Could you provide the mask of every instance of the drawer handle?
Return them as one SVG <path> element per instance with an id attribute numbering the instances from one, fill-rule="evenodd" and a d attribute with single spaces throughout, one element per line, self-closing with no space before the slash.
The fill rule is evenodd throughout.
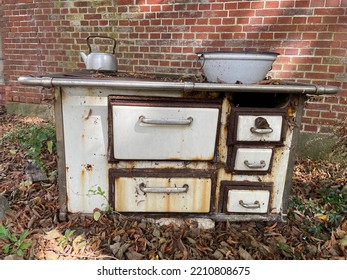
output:
<path id="1" fill-rule="evenodd" d="M 268 134 L 273 132 L 273 130 L 270 126 L 268 122 L 265 118 L 261 117 L 257 117 L 254 122 L 254 127 L 251 127 L 250 130 L 252 133 L 257 134 Z"/>
<path id="2" fill-rule="evenodd" d="M 266 166 L 266 162 L 263 160 L 261 160 L 258 164 L 256 163 L 251 163 L 247 160 L 245 160 L 244 163 L 247 167 L 251 169 L 255 169 L 264 168 Z"/>
<path id="3" fill-rule="evenodd" d="M 145 187 L 147 186 L 143 183 L 142 182 L 139 186 L 140 190 L 145 193 L 185 193 L 188 191 L 189 187 L 187 184 L 184 184 L 181 188 L 175 187 L 169 187 L 171 188 L 163 187 Z"/>
<path id="4" fill-rule="evenodd" d="M 193 118 L 191 117 L 186 118 L 188 119 L 161 119 L 147 118 L 144 116 L 140 116 L 139 118 L 140 122 L 145 124 L 162 125 L 189 125 L 193 122 Z"/>
<path id="5" fill-rule="evenodd" d="M 243 200 L 240 200 L 239 203 L 242 207 L 249 209 L 255 209 L 260 208 L 260 204 L 259 201 L 254 201 L 254 203 L 253 204 L 245 203 L 244 204 Z"/>
<path id="6" fill-rule="evenodd" d="M 265 129 L 261 128 L 251 127 L 250 130 L 252 133 L 257 134 L 268 134 L 273 132 L 273 129 L 271 127 L 267 128 L 263 128 Z"/>

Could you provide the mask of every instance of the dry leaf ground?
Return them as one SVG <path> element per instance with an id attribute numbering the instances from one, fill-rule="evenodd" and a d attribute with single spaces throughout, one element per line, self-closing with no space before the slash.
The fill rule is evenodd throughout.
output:
<path id="1" fill-rule="evenodd" d="M 247 259 L 347 259 L 347 236 L 346 199 L 347 171 L 340 164 L 322 161 L 299 160 L 295 166 L 293 187 L 287 223 L 245 222 L 234 223 L 218 222 L 213 230 L 198 229 L 195 224 L 188 221 L 179 226 L 174 224 L 159 226 L 148 220 L 117 215 L 110 216 L 103 213 L 97 221 L 88 216 L 76 215 L 64 222 L 58 221 L 58 195 L 56 179 L 52 175 L 49 182 L 25 183 L 25 152 L 16 142 L 2 141 L 0 148 L 0 193 L 8 199 L 10 206 L 5 218 L 0 224 L 9 229 L 13 235 L 18 236 L 27 228 L 28 234 L 25 240 L 30 242 L 29 248 L 24 251 L 23 259 L 154 259 Z M 0 116 L 0 136 L 19 125 L 44 122 L 40 119 L 11 116 L 4 114 Z M 48 172 L 53 174 L 56 169 L 56 154 L 42 154 Z M 0 260 L 8 256 L 2 248 L 6 244 L 6 240 L 0 238 Z"/>

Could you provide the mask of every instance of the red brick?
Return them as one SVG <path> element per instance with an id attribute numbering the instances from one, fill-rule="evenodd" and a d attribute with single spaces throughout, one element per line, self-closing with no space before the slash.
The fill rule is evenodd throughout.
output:
<path id="1" fill-rule="evenodd" d="M 340 4 L 341 0 L 326 0 L 326 2 L 325 6 L 328 7 L 340 7 L 341 3 Z"/>
<path id="2" fill-rule="evenodd" d="M 302 130 L 306 132 L 309 132 L 316 133 L 318 130 L 317 126 L 309 125 L 305 124 L 304 123 L 303 128 Z"/>
<path id="3" fill-rule="evenodd" d="M 321 117 L 324 118 L 329 119 L 333 119 L 337 118 L 337 113 L 335 112 L 321 112 Z"/>
<path id="4" fill-rule="evenodd" d="M 237 5 L 237 9 L 240 10 L 250 9 L 251 5 L 249 1 L 245 1 L 241 2 L 238 2 Z"/>
<path id="5" fill-rule="evenodd" d="M 255 15 L 258 16 L 281 16 L 283 14 L 283 10 L 281 9 L 264 9 L 260 10 L 256 10 Z"/>
<path id="6" fill-rule="evenodd" d="M 265 8 L 269 9 L 274 8 L 278 8 L 279 6 L 279 1 L 265 1 Z"/>
<path id="7" fill-rule="evenodd" d="M 130 0 L 117 0 L 117 5 L 121 6 L 122 5 L 133 5 L 138 1 Z M 147 2 L 149 5 L 151 1 L 154 1 L 152 0 L 147 0 Z"/>
<path id="8" fill-rule="evenodd" d="M 248 24 L 249 22 L 249 18 L 237 18 L 236 21 L 237 24 Z"/>
<path id="9" fill-rule="evenodd" d="M 264 7 L 264 1 L 252 1 L 251 4 L 251 9 L 263 9 Z"/>
<path id="10" fill-rule="evenodd" d="M 314 10 L 314 14 L 317 15 L 344 15 L 345 13 L 345 12 L 344 8 L 321 8 L 317 8 L 315 9 Z"/>
<path id="11" fill-rule="evenodd" d="M 174 10 L 172 5 L 163 5 L 161 6 L 162 10 L 163 11 L 173 11 Z"/>
<path id="12" fill-rule="evenodd" d="M 284 53 L 286 55 L 298 55 L 299 54 L 299 50 L 297 49 L 286 49 Z"/>
<path id="13" fill-rule="evenodd" d="M 246 38 L 249 39 L 253 40 L 254 39 L 259 39 L 260 35 L 259 33 L 246 33 Z"/>
<path id="14" fill-rule="evenodd" d="M 305 116 L 311 118 L 315 117 L 319 117 L 320 115 L 320 111 L 309 110 L 305 110 Z"/>
<path id="15" fill-rule="evenodd" d="M 237 9 L 237 3 L 235 2 L 226 2 L 225 5 L 225 9 L 228 10 L 233 10 Z"/>
<path id="16" fill-rule="evenodd" d="M 199 4 L 199 10 L 211 10 L 211 4 Z"/>

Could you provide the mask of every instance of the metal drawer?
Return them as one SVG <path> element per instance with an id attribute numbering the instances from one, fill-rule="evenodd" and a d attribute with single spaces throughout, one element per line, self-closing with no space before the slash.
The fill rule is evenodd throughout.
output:
<path id="1" fill-rule="evenodd" d="M 117 160 L 213 160 L 215 155 L 219 117 L 219 107 L 208 108 L 208 104 L 202 104 L 198 107 L 192 103 L 179 104 L 173 100 L 171 104 L 163 103 L 162 104 L 147 102 L 146 106 L 132 102 L 130 107 L 125 104 L 116 102 L 112 104 L 112 125 L 113 133 L 112 137 L 113 141 L 113 157 Z"/>
<path id="2" fill-rule="evenodd" d="M 206 213 L 210 212 L 210 207 L 212 192 L 212 176 L 204 174 L 205 178 L 201 177 L 179 177 L 179 174 L 165 175 L 157 172 L 157 177 L 138 176 L 140 171 L 132 177 L 131 173 L 114 175 L 111 171 L 111 195 L 110 199 L 113 203 L 115 211 L 120 212 L 144 212 L 187 213 L 191 212 L 198 213 Z M 144 175 L 147 172 L 143 171 Z"/>
<path id="3" fill-rule="evenodd" d="M 274 143 L 281 144 L 284 139 L 284 128 L 285 110 L 281 109 L 271 109 L 263 110 L 244 108 L 236 108 L 233 117 L 232 126 L 233 132 L 229 140 L 229 144 L 233 143 L 237 143 L 246 142 L 254 144 L 255 143 Z"/>
<path id="4" fill-rule="evenodd" d="M 272 186 L 268 185 L 264 185 L 256 183 L 239 183 L 233 182 L 233 184 L 224 187 L 224 192 L 222 198 L 223 212 L 230 213 L 256 213 L 260 214 L 264 213 L 268 213 L 271 195 Z"/>
<path id="5" fill-rule="evenodd" d="M 266 147 L 262 148 L 256 147 L 244 147 L 234 146 L 233 153 L 230 160 L 230 169 L 236 173 L 245 174 L 251 173 L 254 174 L 263 174 L 267 173 L 271 170 L 271 166 L 273 153 L 273 147 Z"/>

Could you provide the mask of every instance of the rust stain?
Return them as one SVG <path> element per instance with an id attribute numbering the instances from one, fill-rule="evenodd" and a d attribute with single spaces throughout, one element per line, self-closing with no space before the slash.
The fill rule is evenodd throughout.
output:
<path id="1" fill-rule="evenodd" d="M 61 94 L 61 99 L 63 102 L 66 98 L 66 94 L 65 90 L 61 87 L 60 86 Z"/>
<path id="2" fill-rule="evenodd" d="M 82 143 L 84 141 L 85 137 L 84 129 L 81 136 L 82 140 Z"/>
<path id="3" fill-rule="evenodd" d="M 169 157 L 165 160 L 171 160 L 176 161 L 177 160 L 178 161 L 183 159 L 179 157 Z"/>
<path id="4" fill-rule="evenodd" d="M 165 211 L 167 212 L 171 212 L 172 210 L 171 202 L 172 196 L 169 195 L 171 194 L 166 193 L 164 198 L 163 200 L 165 200 L 164 206 L 166 209 Z M 166 182 L 165 186 L 163 187 L 168 188 L 172 187 L 171 184 L 171 179 L 169 178 Z"/>
<path id="5" fill-rule="evenodd" d="M 166 203 L 165 201 L 166 210 L 167 212 L 171 212 L 172 211 L 171 202 L 171 197 L 173 197 L 169 195 L 171 194 L 166 194 L 166 201 L 165 199 Z"/>
<path id="6" fill-rule="evenodd" d="M 184 92 L 182 95 L 183 98 L 188 98 L 205 99 L 215 99 L 221 96 L 221 93 L 217 92 L 211 92 L 205 93 L 207 92 Z"/>
<path id="7" fill-rule="evenodd" d="M 79 181 L 84 182 L 85 180 L 85 172 L 82 168 L 81 172 L 80 177 L 81 180 Z"/>
<path id="8" fill-rule="evenodd" d="M 162 187 L 163 191 L 160 193 L 150 193 L 144 194 L 135 187 L 139 185 L 139 179 L 134 182 L 135 178 L 115 178 L 115 211 L 122 211 L 153 212 L 183 212 L 202 212 L 204 213 L 209 212 L 210 208 L 211 192 L 211 179 L 207 178 L 187 178 L 186 182 L 184 178 L 153 178 L 148 184 L 147 180 L 143 181 L 148 187 Z M 185 183 L 189 185 L 188 193 L 166 193 L 165 190 L 171 188 L 182 187 Z"/>
<path id="9" fill-rule="evenodd" d="M 84 120 L 88 120 L 92 114 L 92 109 L 90 108 L 86 116 L 83 117 Z"/>
<path id="10" fill-rule="evenodd" d="M 189 184 L 189 191 L 193 199 L 190 201 L 187 200 L 186 202 L 189 209 L 190 207 L 191 211 L 198 211 L 199 207 L 200 208 L 202 207 L 199 205 L 203 204 L 203 200 L 201 196 L 202 195 L 204 195 L 204 190 L 199 192 L 198 193 L 199 187 L 203 188 L 203 184 L 202 186 L 198 186 L 198 188 L 197 189 L 197 184 L 198 180 L 203 183 L 204 180 L 194 179 L 194 181 Z"/>
<path id="11" fill-rule="evenodd" d="M 289 117 L 293 117 L 295 115 L 296 109 L 295 107 L 291 106 L 291 103 L 289 107 L 288 105 L 287 113 Z"/>
<path id="12" fill-rule="evenodd" d="M 81 203 L 84 207 L 85 203 L 85 173 L 84 169 L 81 170 L 80 179 L 80 191 Z"/>
<path id="13" fill-rule="evenodd" d="M 289 103 L 287 110 L 287 113 L 289 117 L 293 117 L 295 114 L 297 110 L 297 108 L 299 104 L 299 97 L 295 96 L 294 98 L 293 96 Z"/>
<path id="14" fill-rule="evenodd" d="M 192 161 L 210 161 L 214 160 L 214 153 L 213 151 L 212 155 L 205 157 L 193 157 L 188 160 L 185 160 L 186 165 L 187 164 L 189 164 L 191 160 Z M 183 159 L 179 157 L 169 157 L 164 160 L 177 161 L 181 161 L 185 159 Z"/>
<path id="15" fill-rule="evenodd" d="M 92 164 L 85 164 L 84 167 L 87 171 L 92 171 L 93 169 L 93 168 Z"/>
<path id="16" fill-rule="evenodd" d="M 121 178 L 116 178 L 115 181 L 114 186 L 115 184 L 115 196 L 114 201 L 115 199 L 115 203 L 114 207 L 116 211 L 122 211 L 124 210 L 123 199 L 124 194 L 123 193 L 123 187 L 122 180 L 119 179 Z"/>
<path id="17" fill-rule="evenodd" d="M 88 88 L 87 92 L 87 96 L 91 96 L 90 97 L 94 96 L 94 93 L 93 88 Z"/>

